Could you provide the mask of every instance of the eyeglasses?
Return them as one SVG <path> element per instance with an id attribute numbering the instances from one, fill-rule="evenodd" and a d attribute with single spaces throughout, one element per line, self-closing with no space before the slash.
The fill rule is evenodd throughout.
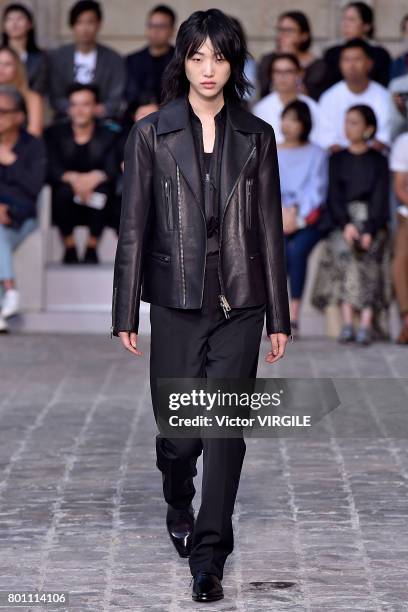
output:
<path id="1" fill-rule="evenodd" d="M 295 27 L 287 27 L 279 26 L 277 27 L 276 28 L 276 32 L 279 34 L 295 34 L 299 33 L 299 29 Z"/>
<path id="2" fill-rule="evenodd" d="M 152 29 L 160 30 L 164 30 L 169 28 L 169 24 L 167 23 L 161 23 L 147 22 L 146 24 L 147 28 Z"/>
<path id="3" fill-rule="evenodd" d="M 299 72 L 295 69 L 289 69 L 285 70 L 274 69 L 273 68 L 272 73 L 274 76 L 290 76 L 295 75 Z"/>

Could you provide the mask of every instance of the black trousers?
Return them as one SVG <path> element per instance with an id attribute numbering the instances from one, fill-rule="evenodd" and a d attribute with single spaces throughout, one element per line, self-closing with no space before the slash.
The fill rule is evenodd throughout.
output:
<path id="1" fill-rule="evenodd" d="M 255 378 L 256 374 L 266 305 L 230 310 L 230 319 L 226 319 L 218 301 L 220 290 L 217 269 L 217 254 L 207 257 L 203 302 L 202 308 L 189 310 L 150 305 L 151 333 L 150 374 L 151 393 L 154 413 L 157 420 L 157 400 L 156 377 L 180 378 Z M 157 466 L 162 473 L 164 498 L 167 503 L 177 508 L 183 508 L 189 505 L 196 493 L 193 478 L 197 473 L 196 460 L 203 451 L 202 502 L 197 515 L 189 564 L 192 576 L 199 570 L 215 574 L 222 580 L 225 561 L 234 548 L 232 517 L 246 446 L 244 438 L 166 438 L 158 433 L 156 440 Z"/>
<path id="2" fill-rule="evenodd" d="M 79 225 L 84 225 L 88 227 L 90 235 L 99 239 L 106 225 L 107 205 L 100 210 L 87 206 L 77 204 L 73 201 L 74 193 L 69 183 L 61 182 L 52 186 L 52 223 L 59 228 L 62 237 L 66 237 L 72 234 L 75 227 Z M 110 198 L 112 187 L 107 181 L 98 185 L 96 191 L 105 194 Z"/>

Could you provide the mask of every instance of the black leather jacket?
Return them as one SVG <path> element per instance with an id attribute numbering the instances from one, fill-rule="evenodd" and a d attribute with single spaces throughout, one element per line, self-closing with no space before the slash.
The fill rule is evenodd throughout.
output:
<path id="1" fill-rule="evenodd" d="M 188 111 L 188 98 L 183 96 L 163 105 L 159 110 L 134 123 L 126 143 L 124 178 L 120 227 L 114 269 L 111 334 L 118 336 L 119 331 L 138 331 L 140 299 L 157 305 L 187 309 L 200 308 L 202 303 L 206 257 L 206 226 L 198 160 L 196 156 Z M 287 287 L 279 176 L 274 132 L 270 125 L 239 106 L 226 101 L 227 111 L 220 179 L 220 241 L 218 270 L 222 295 L 219 302 L 228 318 L 229 308 L 266 304 L 266 325 L 268 334 L 279 332 L 291 334 Z"/>

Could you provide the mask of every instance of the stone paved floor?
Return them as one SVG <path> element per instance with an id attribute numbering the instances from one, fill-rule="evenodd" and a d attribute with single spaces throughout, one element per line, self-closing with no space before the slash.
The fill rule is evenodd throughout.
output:
<path id="1" fill-rule="evenodd" d="M 148 337 L 140 338 L 144 358 L 135 358 L 121 348 L 119 340 L 103 336 L 26 334 L 0 337 L 0 589 L 59 590 L 70 591 L 71 609 L 79 612 L 128 611 L 177 612 L 181 610 L 268 611 L 408 611 L 408 447 L 405 433 L 389 435 L 392 417 L 368 402 L 361 410 L 372 435 L 336 436 L 336 417 L 327 417 L 327 435 L 319 439 L 247 439 L 247 451 L 234 517 L 236 548 L 226 563 L 224 581 L 225 599 L 212 605 L 192 603 L 187 560 L 177 558 L 164 528 L 165 507 L 161 493 L 161 477 L 155 465 L 154 430 L 148 383 Z M 268 346 L 263 343 L 258 376 L 408 378 L 408 350 L 385 343 L 352 350 L 328 340 L 312 338 L 289 345 L 285 359 L 273 367 L 262 362 Z M 288 588 L 276 588 L 274 581 L 293 582 Z M 407 392 L 407 381 L 400 380 L 402 398 Z"/>

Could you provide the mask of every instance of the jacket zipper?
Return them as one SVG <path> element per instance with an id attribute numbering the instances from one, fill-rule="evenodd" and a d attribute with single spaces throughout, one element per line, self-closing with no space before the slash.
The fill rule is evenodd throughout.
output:
<path id="1" fill-rule="evenodd" d="M 114 290 L 113 298 L 112 315 L 112 323 L 110 331 L 110 336 L 112 340 L 113 337 L 114 325 L 114 321 L 115 307 L 116 301 L 117 287 L 115 287 Z"/>
<path id="2" fill-rule="evenodd" d="M 221 271 L 221 257 L 222 235 L 223 223 L 227 207 L 238 183 L 244 170 L 249 162 L 252 158 L 256 150 L 256 145 L 254 145 L 239 174 L 227 199 L 226 205 L 225 205 L 221 219 L 219 235 L 220 238 L 219 242 L 218 265 L 218 273 L 220 284 L 221 290 L 221 294 L 219 296 L 220 305 L 224 313 L 225 318 L 230 318 L 229 311 L 232 309 L 225 295 L 225 291 Z"/>
<path id="3" fill-rule="evenodd" d="M 186 304 L 186 290 L 185 281 L 184 258 L 183 242 L 182 229 L 181 208 L 180 187 L 180 181 L 179 168 L 176 164 L 177 184 L 178 209 L 179 233 L 180 251 L 181 271 L 182 279 L 183 301 L 183 306 L 187 305 Z"/>
<path id="4" fill-rule="evenodd" d="M 165 178 L 165 195 L 167 212 L 168 226 L 169 230 L 173 230 L 172 217 L 171 202 L 170 193 L 170 189 L 171 189 L 169 180 Z"/>
<path id="5" fill-rule="evenodd" d="M 252 179 L 247 179 L 246 182 L 246 221 L 247 229 L 251 229 L 251 197 Z"/>

